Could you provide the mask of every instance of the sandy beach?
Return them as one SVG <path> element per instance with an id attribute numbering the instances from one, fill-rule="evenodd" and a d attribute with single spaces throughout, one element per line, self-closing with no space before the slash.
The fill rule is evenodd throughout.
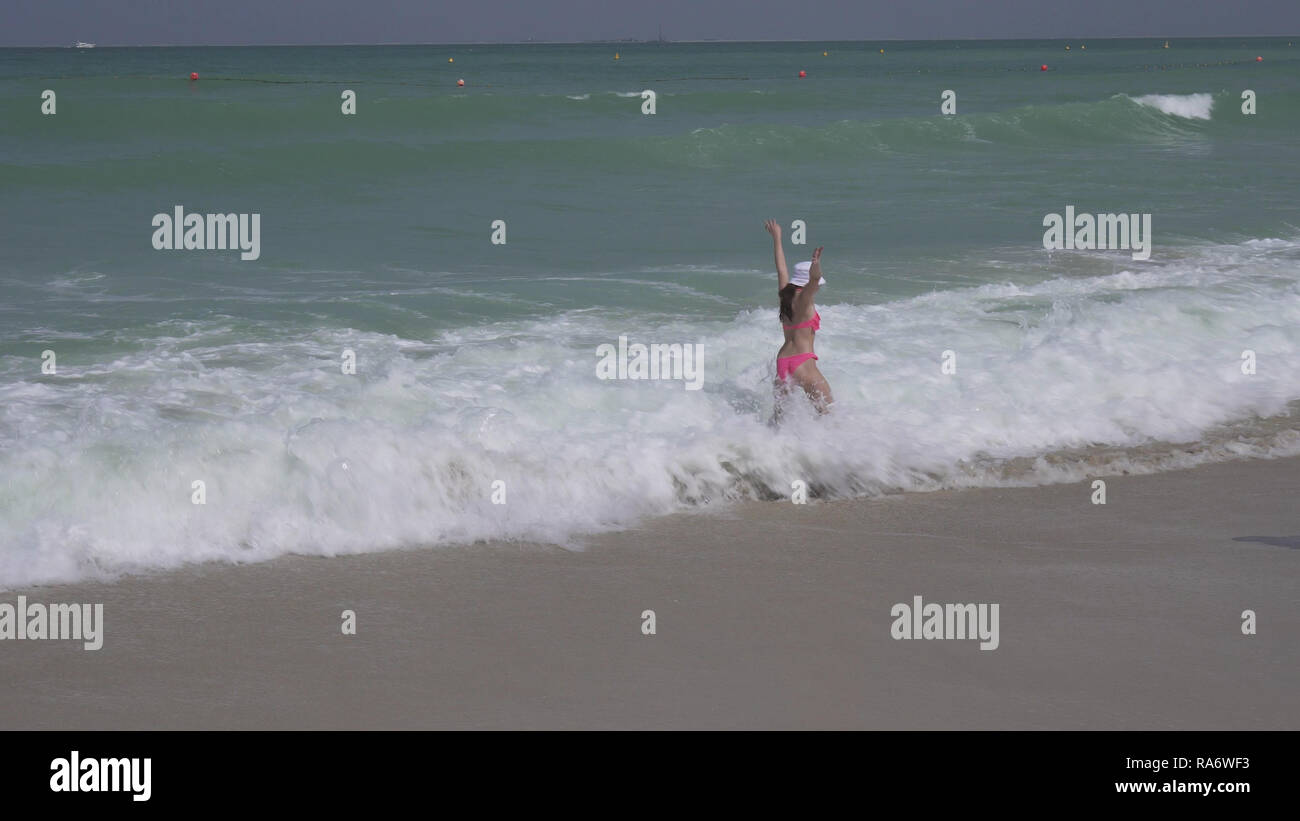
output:
<path id="1" fill-rule="evenodd" d="M 1029 488 L 964 490 L 820 504 L 745 503 L 720 512 L 647 521 L 639 529 L 591 538 L 582 552 L 535 545 L 490 544 L 331 558 L 292 557 L 249 566 L 209 565 L 155 576 L 6 592 L 2 600 L 104 603 L 104 647 L 93 652 L 70 640 L 0 642 L 0 674 L 6 683 L 0 726 L 11 728 L 839 728 L 1300 729 L 1300 610 L 1296 605 L 1300 568 L 1299 459 L 1230 462 L 1155 475 L 1107 477 L 1107 505 L 1093 505 L 1088 483 Z M 974 640 L 893 640 L 891 607 L 919 595 L 927 602 L 999 604 L 1000 645 L 984 652 Z M 355 610 L 357 635 L 342 634 L 340 613 Z M 1242 613 L 1257 613 L 1258 634 L 1242 635 Z M 645 610 L 655 611 L 655 635 L 641 632 Z"/>

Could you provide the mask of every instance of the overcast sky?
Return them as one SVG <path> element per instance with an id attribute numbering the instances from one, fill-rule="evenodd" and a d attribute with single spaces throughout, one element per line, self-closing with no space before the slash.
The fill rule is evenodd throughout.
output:
<path id="1" fill-rule="evenodd" d="M 396 43 L 556 41 L 655 37 L 660 23 L 667 39 L 828 40 L 987 38 L 1058 38 L 1128 36 L 1300 35 L 1300 0 L 867 0 L 460 0 L 52 0 L 0 0 L 0 46 L 68 45 L 79 39 L 106 45 L 165 45 Z"/>

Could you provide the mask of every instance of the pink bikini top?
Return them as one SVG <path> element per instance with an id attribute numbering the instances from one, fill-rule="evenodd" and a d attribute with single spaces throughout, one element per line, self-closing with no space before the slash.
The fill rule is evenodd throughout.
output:
<path id="1" fill-rule="evenodd" d="M 805 328 L 810 328 L 815 331 L 820 331 L 820 314 L 816 312 L 814 318 L 805 322 L 793 325 L 782 325 L 784 330 L 795 330 Z"/>

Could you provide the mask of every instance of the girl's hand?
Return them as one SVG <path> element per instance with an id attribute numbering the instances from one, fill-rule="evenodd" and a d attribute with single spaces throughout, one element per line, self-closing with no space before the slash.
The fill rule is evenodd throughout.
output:
<path id="1" fill-rule="evenodd" d="M 765 230 L 772 236 L 775 241 L 779 241 L 781 238 L 781 226 L 773 219 L 767 219 L 764 224 Z"/>
<path id="2" fill-rule="evenodd" d="M 820 272 L 820 259 L 823 249 L 821 245 L 814 250 L 810 267 L 810 274 L 814 268 Z"/>

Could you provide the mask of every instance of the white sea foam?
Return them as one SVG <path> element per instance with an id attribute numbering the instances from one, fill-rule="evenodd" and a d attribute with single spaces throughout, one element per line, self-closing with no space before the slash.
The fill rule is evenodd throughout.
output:
<path id="1" fill-rule="evenodd" d="M 1164 113 L 1188 119 L 1210 120 L 1214 101 L 1212 95 L 1208 93 L 1195 93 L 1183 95 L 1145 95 L 1131 99 L 1142 105 L 1153 107 Z"/>
<path id="2" fill-rule="evenodd" d="M 821 496 L 1083 478 L 1091 467 L 1052 454 L 1110 446 L 1109 467 L 1146 471 L 1224 457 L 1300 453 L 1300 437 L 1292 432 L 1244 445 L 1230 437 L 1204 446 L 1205 432 L 1238 420 L 1282 414 L 1300 395 L 1300 245 L 1273 241 L 1203 248 L 1174 263 L 1095 277 L 1067 276 L 1031 285 L 991 284 L 876 305 L 826 304 L 816 346 L 838 402 L 833 415 L 817 421 L 801 406 L 780 431 L 768 427 L 774 360 L 780 337 L 773 305 L 705 323 L 586 310 L 535 320 L 463 327 L 423 342 L 335 328 L 289 338 L 270 325 L 259 339 L 215 321 L 185 324 L 112 361 L 61 362 L 57 377 L 30 378 L 30 361 L 0 360 L 0 586 L 90 578 L 206 560 L 257 561 L 291 552 L 327 555 L 493 538 L 542 540 L 573 546 L 582 534 L 627 526 L 638 518 L 731 499 L 784 496 L 802 478 Z M 706 382 L 702 391 L 684 391 L 679 384 L 595 379 L 596 347 L 623 334 L 646 341 L 703 343 Z M 1157 440 L 1203 444 L 1190 455 L 1147 459 L 1141 448 Z M 342 375 L 338 358 L 345 347 L 357 351 L 358 374 Z M 190 504 L 191 481 L 207 484 L 207 505 Z M 957 352 L 957 374 L 940 373 L 942 351 Z M 1259 372 L 1242 374 L 1240 355 L 1255 350 Z M 493 481 L 506 482 L 507 505 L 491 504 Z M 1010 478 L 1004 466 L 1018 459 L 1029 466 Z"/>

